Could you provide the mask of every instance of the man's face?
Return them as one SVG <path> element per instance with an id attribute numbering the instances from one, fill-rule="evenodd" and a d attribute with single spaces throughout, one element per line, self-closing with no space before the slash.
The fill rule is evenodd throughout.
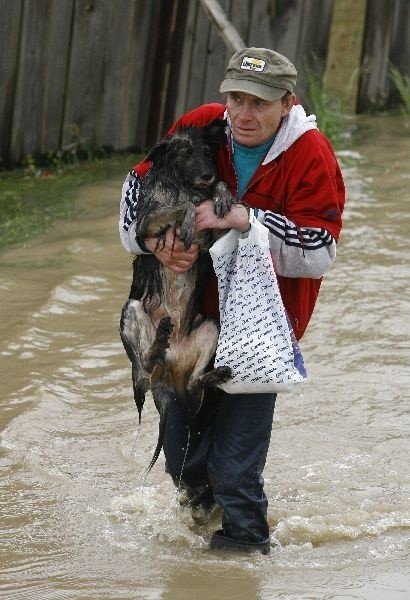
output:
<path id="1" fill-rule="evenodd" d="M 261 145 L 275 134 L 279 126 L 281 119 L 288 114 L 294 103 L 294 96 L 293 94 L 282 99 L 270 101 L 264 100 L 250 94 L 242 92 L 229 92 L 227 100 L 227 109 L 231 121 L 234 140 L 242 145 L 250 147 Z"/>

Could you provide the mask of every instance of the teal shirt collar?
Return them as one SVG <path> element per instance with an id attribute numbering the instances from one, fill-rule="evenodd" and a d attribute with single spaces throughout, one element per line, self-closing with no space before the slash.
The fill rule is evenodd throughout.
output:
<path id="1" fill-rule="evenodd" d="M 244 193 L 249 182 L 271 146 L 275 138 L 275 135 L 263 144 L 253 147 L 244 146 L 233 140 L 233 159 L 238 181 L 238 198 L 240 198 Z"/>

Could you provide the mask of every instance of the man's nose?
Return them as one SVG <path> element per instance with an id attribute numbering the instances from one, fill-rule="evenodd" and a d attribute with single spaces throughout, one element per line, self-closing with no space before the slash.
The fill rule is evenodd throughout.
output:
<path id="1" fill-rule="evenodd" d="M 253 116 L 253 111 L 251 106 L 246 103 L 244 103 L 240 108 L 240 113 L 239 111 L 240 118 L 247 120 L 251 119 Z"/>

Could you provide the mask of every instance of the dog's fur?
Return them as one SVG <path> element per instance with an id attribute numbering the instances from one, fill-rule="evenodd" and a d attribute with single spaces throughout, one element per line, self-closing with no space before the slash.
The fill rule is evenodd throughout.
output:
<path id="1" fill-rule="evenodd" d="M 216 155 L 224 133 L 225 122 L 218 119 L 207 126 L 181 129 L 155 146 L 147 157 L 152 166 L 141 184 L 136 211 L 136 233 L 139 238 L 158 237 L 158 245 L 163 244 L 166 232 L 171 229 L 188 248 L 195 240 L 200 246 L 199 260 L 187 271 L 179 274 L 161 264 L 154 255 L 138 255 L 133 262 L 133 279 L 129 299 L 123 307 L 120 324 L 121 339 L 132 365 L 133 392 L 140 419 L 146 392 L 151 390 L 160 418 L 158 443 L 148 469 L 153 466 L 161 451 L 170 397 L 175 395 L 177 402 L 185 409 L 191 421 L 201 408 L 205 388 L 227 381 L 231 376 L 230 368 L 209 369 L 216 349 L 219 331 L 217 323 L 202 316 L 199 311 L 199 303 L 210 275 L 211 265 L 208 249 L 214 238 L 213 232 L 207 231 L 195 236 L 195 206 L 206 199 L 213 198 L 215 214 L 225 216 L 234 200 L 223 182 L 216 182 Z"/>

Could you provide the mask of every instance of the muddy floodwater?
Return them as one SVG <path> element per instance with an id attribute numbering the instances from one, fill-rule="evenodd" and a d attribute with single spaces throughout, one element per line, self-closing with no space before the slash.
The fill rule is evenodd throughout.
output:
<path id="1" fill-rule="evenodd" d="M 143 475 L 155 445 L 158 419 L 152 401 L 147 401 L 139 431 L 132 396 L 130 368 L 118 335 L 118 317 L 129 290 L 131 259 L 121 247 L 116 227 L 121 179 L 83 190 L 78 198 L 79 216 L 75 221 L 58 223 L 51 232 L 24 245 L 10 248 L 0 253 L 0 467 L 0 597 L 7 599 L 69 600 L 73 599 L 210 600 L 327 599 L 406 600 L 410 597 L 409 400 L 409 246 L 410 128 L 402 116 L 369 120 L 365 141 L 350 152 L 341 152 L 348 195 L 343 233 L 335 266 L 326 274 L 316 311 L 301 345 L 310 377 L 301 394 L 279 396 L 265 476 L 273 548 L 270 557 L 215 554 L 208 550 L 210 534 L 219 525 L 219 515 L 204 523 L 179 505 L 177 492 L 163 471 L 163 455 L 146 479 Z"/>

